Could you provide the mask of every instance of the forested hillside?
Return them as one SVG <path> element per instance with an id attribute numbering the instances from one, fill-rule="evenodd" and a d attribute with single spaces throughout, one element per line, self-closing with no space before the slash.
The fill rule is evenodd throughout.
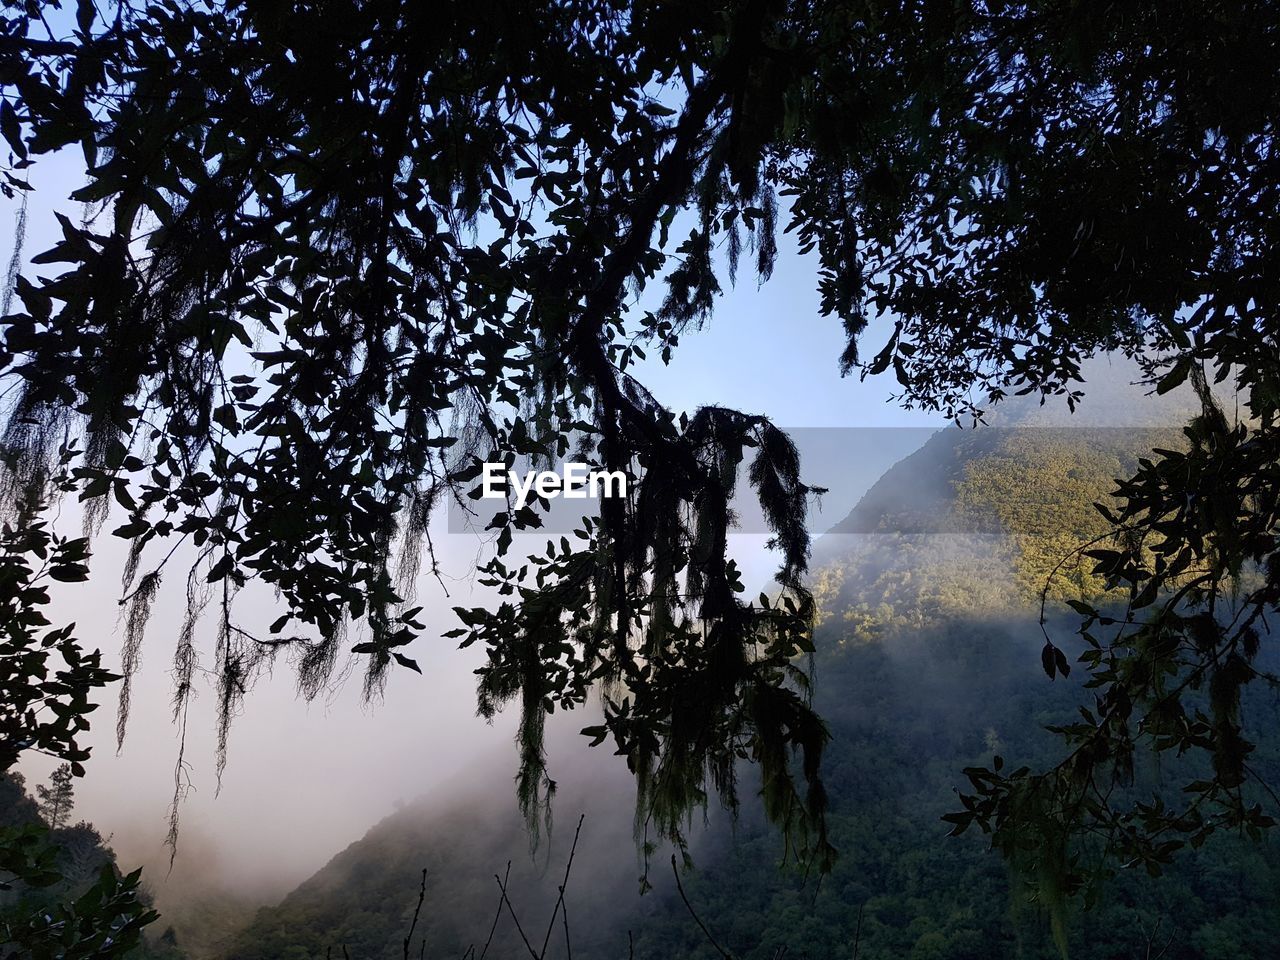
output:
<path id="1" fill-rule="evenodd" d="M 278 907 L 263 909 L 224 955 L 229 960 L 305 960 L 345 946 L 353 960 L 395 960 L 404 956 L 403 940 L 410 930 L 419 896 L 425 889 L 425 899 L 414 930 L 412 957 L 417 957 L 424 941 L 426 957 L 460 957 L 473 943 L 479 949 L 486 940 L 501 900 L 495 875 L 503 877 L 516 913 L 540 946 L 585 797 L 561 795 L 552 836 L 532 855 L 522 819 L 513 806 L 506 778 L 476 783 L 442 803 L 429 799 L 410 805 L 373 827 L 364 838 L 338 854 L 321 871 L 290 893 Z M 635 850 L 630 838 L 627 796 L 604 787 L 595 799 L 583 835 L 569 889 L 575 956 L 606 956 L 602 943 L 612 937 L 619 904 L 630 903 L 636 892 Z M 505 909 L 490 948 L 490 956 L 517 957 L 525 950 Z M 558 942 L 548 956 L 565 956 Z M 622 830 L 615 813 L 624 811 Z"/>
<path id="2" fill-rule="evenodd" d="M 1101 515 L 1081 503 L 1104 498 L 1146 449 L 1178 443 L 1177 430 L 1035 427 L 942 431 L 875 485 L 849 517 L 818 544 L 817 593 L 821 604 L 816 701 L 834 736 L 824 765 L 839 863 L 823 880 L 778 867 L 778 835 L 748 815 L 734 829 L 716 810 L 694 854 L 697 868 L 684 881 L 689 900 L 718 943 L 737 958 L 840 958 L 867 960 L 986 960 L 1059 956 L 1046 914 L 975 830 L 951 839 L 942 815 L 957 808 L 964 767 L 1002 757 L 1006 765 L 1048 766 L 1062 747 L 1043 726 L 1070 719 L 1085 695 L 1075 677 L 1050 681 L 1040 667 L 1039 590 L 1062 557 L 1103 530 Z M 546 873 L 530 862 L 517 816 L 464 804 L 443 818 L 408 809 L 383 823 L 248 929 L 227 960 L 302 960 L 346 943 L 354 960 L 400 958 L 423 866 L 429 877 L 420 933 L 426 935 L 426 956 L 455 956 L 487 934 L 497 893 L 492 875 L 512 859 L 512 890 L 530 915 L 545 919 L 573 826 L 561 817 Z M 1161 878 L 1121 869 L 1087 910 L 1073 902 L 1065 924 L 1070 956 L 1079 960 L 1264 958 L 1280 940 L 1280 850 L 1221 834 L 1180 858 Z M 620 841 L 613 873 L 580 859 L 568 899 L 576 958 L 627 957 L 632 933 L 635 957 L 650 960 L 720 957 L 669 884 L 640 899 L 616 878 L 629 878 L 634 849 Z M 1068 562 L 1054 573 L 1047 610 L 1056 642 L 1071 651 L 1075 618 L 1061 601 L 1078 597 L 1106 600 L 1085 568 Z M 1168 766 L 1137 771 L 1134 790 L 1150 794 L 1190 773 Z M 1280 739 L 1270 738 L 1251 761 L 1272 783 L 1280 779 Z M 1275 701 L 1259 691 L 1244 705 L 1260 726 L 1274 729 L 1280 716 Z M 520 955 L 518 937 L 505 914 L 499 921 L 500 956 Z M 595 804 L 605 822 L 615 800 Z M 577 810 L 578 797 L 559 808 Z"/>
<path id="3" fill-rule="evenodd" d="M 1007 766 L 1045 767 L 1057 760 L 1062 746 L 1043 727 L 1070 720 L 1086 696 L 1076 679 L 1049 681 L 1040 666 L 1039 592 L 1053 573 L 1047 607 L 1048 629 L 1068 650 L 1078 620 L 1062 602 L 1070 598 L 1107 599 L 1085 564 L 1057 562 L 1106 528 L 1089 501 L 1102 500 L 1150 447 L 1180 445 L 1179 431 L 1155 427 L 1030 425 L 939 432 L 924 448 L 891 469 L 818 547 L 817 591 L 821 602 L 817 704 L 835 734 L 827 759 L 834 839 L 843 854 L 832 875 L 818 883 L 777 873 L 776 840 L 762 824 L 742 825 L 686 886 L 724 947 L 745 958 L 771 958 L 785 945 L 788 957 L 850 957 L 873 959 L 945 960 L 1058 957 L 1047 915 L 977 834 L 951 838 L 941 816 L 958 808 L 955 789 L 967 787 L 962 768 L 1001 756 Z M 1078 901 L 1068 913 L 1066 934 L 1072 958 L 1259 958 L 1272 956 L 1280 935 L 1280 852 L 1242 837 L 1217 836 L 1158 878 L 1121 869 L 1086 911 Z M 651 916 L 639 957 L 716 957 L 677 901 Z M 1167 767 L 1137 771 L 1134 791 L 1151 794 L 1188 772 Z M 1273 695 L 1260 692 L 1245 706 L 1259 726 L 1274 729 L 1280 716 Z M 1280 775 L 1280 741 L 1273 737 L 1253 757 L 1254 765 L 1273 783 Z"/>

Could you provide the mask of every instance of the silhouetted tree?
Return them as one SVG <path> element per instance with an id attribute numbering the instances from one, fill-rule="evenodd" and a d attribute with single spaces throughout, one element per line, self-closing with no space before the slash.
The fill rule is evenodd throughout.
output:
<path id="1" fill-rule="evenodd" d="M 55 769 L 50 776 L 49 785 L 37 785 L 36 792 L 41 814 L 51 829 L 58 829 L 66 824 L 74 805 L 74 789 L 72 781 L 73 775 L 69 764 L 62 764 Z"/>
<path id="2" fill-rule="evenodd" d="M 519 798 L 532 819 L 552 790 L 541 747 L 544 716 L 606 688 L 606 718 L 594 739 L 611 739 L 638 776 L 640 823 L 679 843 L 682 817 L 716 790 L 732 806 L 738 759 L 761 763 L 767 813 L 827 861 L 819 762 L 826 731 L 808 706 L 796 657 L 808 649 L 813 606 L 804 585 L 806 488 L 790 441 L 763 418 L 714 407 L 674 417 L 627 370 L 649 348 L 667 358 L 688 326 L 704 322 L 747 245 L 760 280 L 773 270 L 780 197 L 803 250 L 816 252 L 823 309 L 848 331 L 845 370 L 895 373 L 903 401 L 964 418 L 1016 390 L 1075 401 L 1081 359 L 1105 349 L 1136 356 L 1159 391 L 1189 379 L 1203 402 L 1185 453 L 1159 451 L 1122 488 L 1115 543 L 1092 551 L 1098 574 L 1131 596 L 1122 615 L 1081 608 L 1099 702 L 1067 736 L 1070 757 L 1051 773 L 980 771 L 956 826 L 978 822 L 1060 891 L 1079 881 L 1078 828 L 1101 829 L 1114 853 L 1153 864 L 1219 825 L 1256 830 L 1269 821 L 1241 798 L 1249 748 L 1236 706 L 1280 584 L 1275 522 L 1280 513 L 1274 104 L 1280 101 L 1279 13 L 1267 2 L 1096 5 L 745 0 L 417 3 L 413 1 L 77 4 L 75 24 L 54 30 L 38 5 L 9 5 L 0 51 L 6 66 L 0 129 L 13 154 L 7 188 L 21 191 L 32 158 L 65 147 L 83 151 L 89 180 L 72 195 L 91 211 L 36 260 L 62 271 L 36 280 L 14 272 L 15 312 L 5 318 L 12 482 L 66 469 L 96 528 L 114 499 L 127 517 L 113 532 L 131 542 L 123 709 L 151 601 L 179 542 L 198 550 L 177 657 L 179 716 L 194 670 L 193 623 L 210 605 L 217 616 L 222 729 L 259 667 L 280 648 L 295 651 L 304 695 L 318 691 L 354 622 L 371 692 L 421 628 L 410 595 L 431 508 L 452 497 L 465 507 L 481 459 L 560 456 L 580 434 L 585 459 L 633 475 L 632 493 L 533 560 L 510 557 L 511 531 L 539 524 L 539 504 L 495 514 L 498 554 L 480 572 L 508 600 L 495 609 L 460 609 L 462 642 L 485 644 L 481 710 L 521 701 Z M 777 535 L 780 596 L 747 603 L 726 546 L 730 500 L 743 468 Z M 1110 784 L 1126 777 L 1139 747 L 1212 753 L 1216 776 L 1191 784 L 1184 806 L 1112 808 Z M 267 638 L 250 635 L 235 618 L 235 594 L 252 577 L 276 587 L 286 608 Z M 1232 379 L 1246 415 L 1233 422 L 1210 395 L 1209 379 Z M 873 315 L 893 318 L 893 335 L 865 362 L 859 344 Z M 1183 691 L 1209 688 L 1211 716 L 1183 706 Z M 660 280 L 666 300 L 649 312 L 631 298 Z M 1052 675 L 1070 666 L 1051 638 L 1043 662 Z"/>

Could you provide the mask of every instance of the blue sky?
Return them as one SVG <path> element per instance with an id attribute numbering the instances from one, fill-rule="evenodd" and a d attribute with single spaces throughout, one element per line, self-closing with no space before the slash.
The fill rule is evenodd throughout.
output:
<path id="1" fill-rule="evenodd" d="M 819 316 L 816 255 L 799 255 L 790 235 L 779 235 L 779 257 L 773 277 L 760 287 L 744 264 L 735 287 L 727 289 L 706 327 L 686 333 L 667 367 L 651 353 L 638 377 L 666 404 L 680 409 L 713 403 L 769 416 L 782 427 L 904 427 L 941 426 L 942 418 L 905 410 L 889 400 L 895 383 L 886 375 L 861 382 L 856 375 L 841 378 L 837 361 L 846 344 L 839 319 Z M 873 354 L 888 336 L 890 325 L 883 321 L 873 324 L 866 337 L 867 351 Z"/>

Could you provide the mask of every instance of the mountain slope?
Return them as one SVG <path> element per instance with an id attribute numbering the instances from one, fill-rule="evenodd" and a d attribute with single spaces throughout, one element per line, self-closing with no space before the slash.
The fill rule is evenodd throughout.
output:
<path id="1" fill-rule="evenodd" d="M 448 784 L 381 821 L 275 906 L 263 909 L 222 955 L 227 960 L 300 960 L 348 951 L 352 960 L 401 960 L 420 892 L 426 896 L 413 933 L 412 957 L 459 957 L 473 944 L 479 952 L 488 937 L 501 897 L 495 874 L 505 878 L 513 908 L 527 934 L 541 945 L 570 850 L 577 838 L 573 871 L 568 884 L 573 920 L 574 956 L 589 955 L 596 937 L 613 937 L 614 906 L 635 897 L 639 869 L 631 829 L 632 785 L 624 766 L 600 750 L 583 757 L 578 717 L 569 717 L 572 733 L 561 723 L 549 723 L 550 767 L 559 780 L 553 825 L 534 850 L 516 807 L 510 772 L 504 764 L 477 763 L 483 771 L 466 782 Z M 526 950 L 506 908 L 494 933 L 490 956 L 517 957 Z M 547 960 L 565 956 L 558 921 Z M 580 835 L 574 832 L 582 815 Z"/>

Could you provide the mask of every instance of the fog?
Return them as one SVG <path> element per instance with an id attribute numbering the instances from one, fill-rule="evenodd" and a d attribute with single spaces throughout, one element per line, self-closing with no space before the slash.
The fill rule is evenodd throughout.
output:
<path id="1" fill-rule="evenodd" d="M 425 676 L 393 670 L 381 702 L 363 703 L 360 682 L 343 683 L 341 665 L 332 688 L 308 704 L 296 696 L 294 673 L 283 656 L 253 688 L 231 726 L 228 764 L 219 790 L 215 766 L 215 698 L 211 684 L 199 682 L 187 719 L 183 782 L 191 787 L 181 807 L 182 827 L 177 868 L 184 866 L 187 840 L 216 849 L 216 867 L 245 888 L 267 895 L 291 886 L 399 803 L 412 800 L 436 783 L 455 777 L 474 764 L 475 755 L 508 749 L 513 729 L 505 717 L 490 725 L 475 716 L 472 676 L 482 651 L 459 652 L 449 641 L 423 640 L 413 651 Z M 155 858 L 155 844 L 165 836 L 182 730 L 172 721 L 170 660 L 185 607 L 181 558 L 175 557 L 173 570 L 156 599 L 143 647 L 141 670 L 136 673 L 127 735 L 121 751 L 115 751 L 113 715 L 118 684 L 110 687 L 88 738 L 94 754 L 77 792 L 77 812 L 113 835 L 113 845 L 124 861 Z M 102 648 L 112 668 L 120 663 L 119 576 L 124 553 L 121 542 L 100 538 L 89 583 L 65 589 L 54 606 L 54 616 L 76 620 L 83 643 Z M 454 627 L 450 604 L 469 602 L 469 588 L 463 580 L 451 586 L 451 599 L 425 582 L 421 598 L 429 638 Z M 271 598 L 249 590 L 240 599 L 237 615 L 246 630 L 263 632 L 278 613 Z M 212 618 L 202 624 L 204 662 L 212 663 Z M 29 779 L 40 776 L 39 760 L 23 763 Z M 200 855 L 201 870 L 209 870 L 209 861 Z"/>
<path id="2" fill-rule="evenodd" d="M 476 715 L 473 670 L 483 662 L 483 649 L 460 650 L 439 635 L 458 626 L 451 607 L 485 603 L 486 595 L 469 577 L 486 543 L 475 534 L 450 533 L 442 514 L 431 525 L 444 585 L 424 575 L 417 586 L 426 631 L 409 649 L 424 675 L 393 667 L 381 698 L 362 700 L 360 663 L 339 664 L 332 685 L 311 703 L 299 698 L 292 666 L 284 653 L 253 687 L 231 725 L 228 763 L 220 784 L 216 775 L 216 699 L 211 678 L 200 678 L 186 717 L 179 846 L 170 877 L 164 843 L 183 730 L 173 719 L 171 660 L 186 605 L 184 556 L 172 559 L 153 607 L 134 680 L 126 739 L 117 752 L 114 724 L 119 684 L 107 688 L 86 739 L 94 753 L 76 790 L 76 816 L 90 820 L 105 834 L 124 864 L 146 864 L 149 882 L 163 901 L 166 884 L 192 885 L 226 884 L 255 899 L 269 900 L 287 891 L 393 810 L 426 794 L 442 799 L 483 782 L 514 806 L 515 712 L 507 711 L 490 724 Z M 103 649 L 106 665 L 118 671 L 123 627 L 119 598 L 126 543 L 104 535 L 96 540 L 89 583 L 60 586 L 51 613 L 55 622 L 75 620 L 83 644 Z M 814 524 L 837 520 L 883 468 L 929 435 L 929 431 L 886 431 L 882 454 L 862 459 L 878 465 L 857 488 L 835 484 Z M 743 570 L 750 596 L 769 587 L 777 562 L 761 532 L 735 535 L 730 549 Z M 549 727 L 551 776 L 558 778 L 588 747 L 576 731 L 594 721 L 590 716 L 571 716 Z M 270 591 L 250 585 L 237 598 L 237 623 L 260 636 L 280 612 Z M 211 665 L 216 621 L 209 615 L 196 634 L 204 665 Z M 588 753 L 603 777 L 626 766 L 603 746 Z M 31 756 L 21 766 L 31 782 L 45 779 L 54 762 Z M 67 503 L 57 525 L 70 535 L 78 533 L 79 513 Z M 516 538 L 515 549 L 540 550 L 546 537 L 535 534 Z"/>

